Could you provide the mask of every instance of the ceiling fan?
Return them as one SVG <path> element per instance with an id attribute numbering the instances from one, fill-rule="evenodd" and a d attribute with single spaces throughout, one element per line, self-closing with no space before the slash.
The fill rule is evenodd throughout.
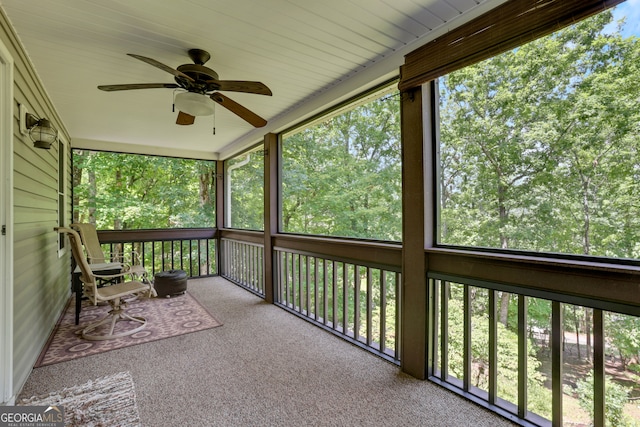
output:
<path id="1" fill-rule="evenodd" d="M 183 64 L 174 69 L 151 58 L 129 53 L 127 55 L 156 67 L 173 75 L 177 83 L 152 83 L 101 85 L 97 88 L 104 91 L 112 91 L 159 88 L 182 89 L 186 90 L 175 96 L 175 105 L 179 111 L 176 123 L 182 125 L 190 125 L 194 123 L 196 116 L 203 116 L 213 114 L 214 103 L 221 105 L 255 127 L 262 127 L 266 125 L 267 121 L 253 112 L 222 94 L 218 91 L 228 91 L 249 93 L 272 96 L 272 92 L 267 86 L 260 82 L 247 81 L 219 80 L 216 72 L 204 65 L 211 57 L 209 53 L 200 49 L 189 49 L 188 54 L 194 64 Z"/>

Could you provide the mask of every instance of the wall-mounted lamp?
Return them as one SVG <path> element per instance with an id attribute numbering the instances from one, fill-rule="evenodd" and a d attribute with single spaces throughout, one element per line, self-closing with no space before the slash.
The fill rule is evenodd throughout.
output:
<path id="1" fill-rule="evenodd" d="M 48 119 L 44 118 L 39 118 L 32 114 L 27 112 L 24 106 L 20 104 L 20 129 L 23 134 L 28 134 L 33 143 L 35 148 L 49 149 L 53 143 L 57 140 L 58 132 Z"/>

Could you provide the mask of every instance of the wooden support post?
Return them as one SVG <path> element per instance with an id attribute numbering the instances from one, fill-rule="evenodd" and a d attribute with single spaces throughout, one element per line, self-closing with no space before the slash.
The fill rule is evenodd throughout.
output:
<path id="1" fill-rule="evenodd" d="M 273 241 L 272 237 L 278 233 L 278 140 L 277 134 L 270 133 L 264 136 L 264 146 L 265 150 L 264 161 L 264 186 L 265 190 L 264 199 L 264 254 L 263 258 L 264 266 L 264 286 L 265 300 L 270 303 L 275 303 L 275 294 L 274 290 L 277 279 L 275 276 L 274 264 Z"/>
<path id="2" fill-rule="evenodd" d="M 403 245 L 402 260 L 401 321 L 401 368 L 406 373 L 420 379 L 425 379 L 427 375 L 427 287 L 425 253 L 425 199 L 423 123 L 423 105 L 422 88 L 418 87 L 401 93 L 402 180 L 403 184 L 402 201 L 403 216 L 402 233 Z"/>
<path id="3" fill-rule="evenodd" d="M 215 203 L 216 223 L 216 227 L 217 231 L 216 236 L 216 269 L 217 274 L 221 275 L 225 272 L 223 265 L 225 257 L 223 253 L 223 246 L 221 240 L 221 235 L 220 230 L 224 229 L 224 196 L 224 161 L 216 161 L 216 199 Z"/>

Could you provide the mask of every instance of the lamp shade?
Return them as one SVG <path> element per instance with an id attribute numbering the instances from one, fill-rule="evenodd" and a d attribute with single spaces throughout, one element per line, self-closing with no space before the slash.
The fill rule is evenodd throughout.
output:
<path id="1" fill-rule="evenodd" d="M 193 116 L 203 116 L 212 115 L 214 112 L 215 103 L 207 96 L 202 94 L 191 92 L 183 92 L 176 95 L 174 103 L 176 108 L 180 111 Z"/>
<path id="2" fill-rule="evenodd" d="M 35 126 L 33 126 L 29 132 L 30 139 L 33 141 L 35 147 L 38 148 L 49 149 L 54 142 L 56 141 L 58 133 L 56 129 L 53 127 L 48 119 L 40 119 Z"/>

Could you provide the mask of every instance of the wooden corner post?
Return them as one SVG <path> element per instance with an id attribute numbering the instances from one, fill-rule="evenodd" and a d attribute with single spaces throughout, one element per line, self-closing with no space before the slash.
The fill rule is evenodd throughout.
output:
<path id="1" fill-rule="evenodd" d="M 406 373 L 420 379 L 425 379 L 427 375 L 427 328 L 427 287 L 425 257 L 425 195 L 423 119 L 423 105 L 422 90 L 420 86 L 401 92 L 401 128 L 402 150 L 402 208 L 403 212 L 402 235 L 403 248 L 402 255 L 401 326 L 401 368 Z"/>

